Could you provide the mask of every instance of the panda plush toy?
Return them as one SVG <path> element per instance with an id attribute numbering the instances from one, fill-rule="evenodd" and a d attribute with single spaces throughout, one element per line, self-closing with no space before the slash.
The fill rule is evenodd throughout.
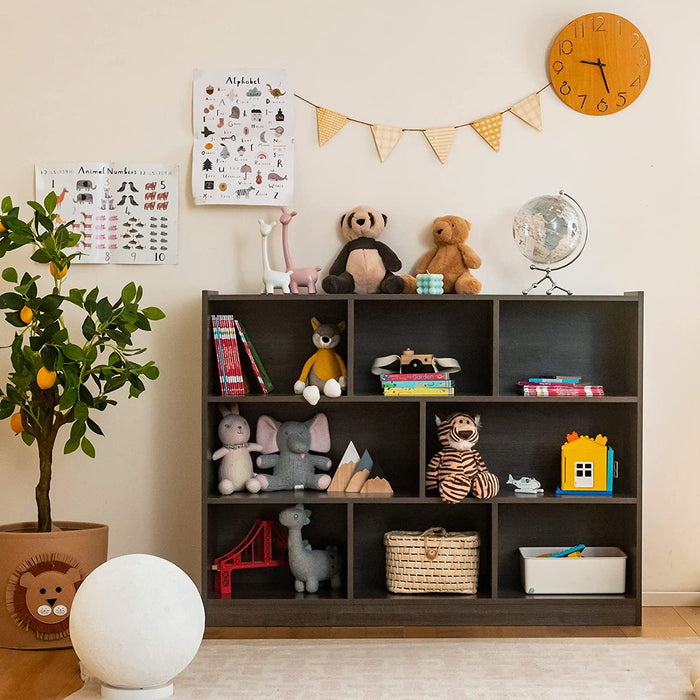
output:
<path id="1" fill-rule="evenodd" d="M 342 215 L 340 222 L 342 233 L 348 241 L 330 267 L 329 274 L 322 282 L 323 289 L 328 293 L 383 293 L 398 294 L 404 291 L 404 280 L 395 274 L 401 268 L 401 262 L 394 252 L 385 244 L 377 240 L 383 231 L 387 221 L 386 215 L 370 207 L 358 206 Z"/>

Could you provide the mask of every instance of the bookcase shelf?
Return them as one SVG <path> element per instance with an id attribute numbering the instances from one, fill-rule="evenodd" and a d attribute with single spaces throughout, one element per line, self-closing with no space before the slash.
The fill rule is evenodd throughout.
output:
<path id="1" fill-rule="evenodd" d="M 202 314 L 202 590 L 209 625 L 287 626 L 292 625 L 637 625 L 641 623 L 641 523 L 643 294 L 638 292 L 617 296 L 581 296 L 563 297 L 499 295 L 434 297 L 413 295 L 224 295 L 204 291 Z M 222 405 L 236 402 L 254 432 L 258 416 L 268 414 L 279 420 L 305 420 L 322 411 L 328 416 L 332 441 L 329 456 L 336 467 L 350 439 L 361 453 L 367 447 L 395 490 L 393 496 L 299 491 L 220 495 L 217 488 L 218 466 L 210 457 L 219 444 L 216 433 Z M 345 560 L 344 586 L 339 592 L 323 586 L 317 594 L 297 594 L 287 567 L 233 571 L 231 597 L 215 593 L 213 561 L 239 544 L 256 518 L 276 520 L 281 509 L 300 502 L 314 511 L 302 534 L 318 548 L 336 544 Z M 394 595 L 386 590 L 383 533 L 389 530 L 421 531 L 438 525 L 456 531 L 477 530 L 481 537 L 479 582 L 477 595 Z M 627 555 L 626 594 L 606 596 L 534 596 L 525 594 L 520 583 L 519 546 L 566 546 L 579 543 L 620 547 Z M 439 446 L 433 421 L 455 410 L 481 415 L 483 424 L 479 449 L 489 469 L 501 478 L 501 493 L 489 502 L 470 498 L 451 506 L 425 491 L 425 466 Z M 232 314 L 242 322 L 276 388 L 267 395 L 221 396 L 209 319 L 212 314 Z M 456 396 L 384 396 L 370 368 L 375 357 L 400 353 L 406 348 L 457 359 L 463 370 L 454 375 Z M 611 497 L 558 496 L 561 444 L 571 430 L 590 435 L 607 434 L 620 466 Z M 348 387 L 343 396 L 310 406 L 291 389 L 312 349 L 310 317 L 348 324 L 338 350 L 348 366 Z M 606 397 L 524 397 L 517 392 L 519 379 L 546 374 L 576 374 L 605 387 Z M 505 483 L 510 473 L 537 477 L 546 492 L 540 496 L 516 496 Z"/>

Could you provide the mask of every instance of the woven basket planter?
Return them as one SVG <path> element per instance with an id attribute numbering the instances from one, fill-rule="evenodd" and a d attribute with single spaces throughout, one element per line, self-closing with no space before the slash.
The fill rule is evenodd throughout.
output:
<path id="1" fill-rule="evenodd" d="M 446 532 L 444 528 L 432 528 L 423 532 L 388 531 L 383 537 L 386 550 L 386 572 L 387 588 L 394 593 L 430 593 L 435 592 L 475 594 L 477 590 L 479 563 L 479 548 L 480 540 L 478 532 Z"/>

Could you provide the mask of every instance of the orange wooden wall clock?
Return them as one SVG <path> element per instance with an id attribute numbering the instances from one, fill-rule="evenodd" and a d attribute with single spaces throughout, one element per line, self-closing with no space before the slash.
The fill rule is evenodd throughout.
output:
<path id="1" fill-rule="evenodd" d="M 621 16 L 609 13 L 590 13 L 577 18 L 565 26 L 554 39 L 549 58 L 549 74 L 554 89 L 565 104 L 581 113 L 597 116 L 613 114 L 632 104 L 641 93 L 648 81 L 650 70 L 650 54 L 645 38 L 636 26 Z"/>

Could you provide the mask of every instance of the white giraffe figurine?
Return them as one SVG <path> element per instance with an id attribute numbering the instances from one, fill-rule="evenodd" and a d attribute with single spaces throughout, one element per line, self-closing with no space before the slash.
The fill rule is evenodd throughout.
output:
<path id="1" fill-rule="evenodd" d="M 264 289 L 264 293 L 273 294 L 275 288 L 281 288 L 285 294 L 290 293 L 290 288 L 291 272 L 285 272 L 271 269 L 269 261 L 267 240 L 277 222 L 267 223 L 263 219 L 258 219 L 262 241 L 263 277 Z"/>
<path id="2" fill-rule="evenodd" d="M 293 217 L 297 215 L 297 211 L 289 212 L 286 207 L 282 207 L 282 214 L 279 221 L 282 225 L 282 232 L 283 250 L 286 268 L 291 274 L 290 288 L 292 293 L 297 294 L 299 286 L 306 287 L 309 294 L 316 293 L 316 283 L 318 279 L 318 272 L 322 269 L 320 266 L 303 268 L 296 268 L 292 263 L 288 245 L 288 227 Z"/>

